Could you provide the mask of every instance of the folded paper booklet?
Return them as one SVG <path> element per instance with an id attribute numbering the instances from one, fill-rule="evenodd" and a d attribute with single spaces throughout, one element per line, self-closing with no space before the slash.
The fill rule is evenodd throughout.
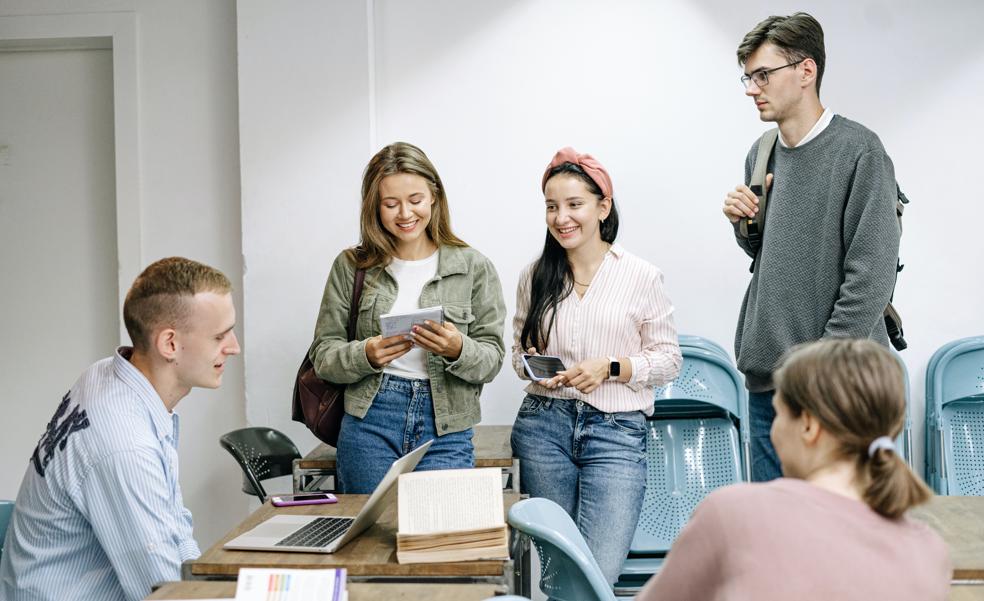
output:
<path id="1" fill-rule="evenodd" d="M 348 597 L 346 587 L 346 569 L 288 569 L 240 568 L 237 581 L 236 601 L 267 601 L 273 599 L 280 601 L 304 601 L 315 599 L 322 601 L 346 601 Z"/>
<path id="2" fill-rule="evenodd" d="M 413 325 L 422 325 L 427 319 L 437 323 L 443 323 L 444 319 L 443 306 L 435 306 L 404 313 L 389 313 L 380 315 L 380 323 L 381 333 L 383 337 L 389 337 L 400 334 L 409 334 Z"/>
<path id="3" fill-rule="evenodd" d="M 502 471 L 497 468 L 439 470 L 409 473 L 400 476 L 398 486 L 398 515 L 397 558 L 399 563 L 421 563 L 467 561 L 486 559 L 508 560 L 508 529 L 505 523 L 502 487 Z"/>

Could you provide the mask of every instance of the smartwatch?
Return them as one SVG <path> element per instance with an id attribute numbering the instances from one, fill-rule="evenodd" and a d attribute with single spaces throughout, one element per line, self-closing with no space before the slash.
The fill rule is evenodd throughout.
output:
<path id="1" fill-rule="evenodd" d="M 620 374 L 620 363 L 618 359 L 613 356 L 609 356 L 609 379 L 618 378 Z"/>

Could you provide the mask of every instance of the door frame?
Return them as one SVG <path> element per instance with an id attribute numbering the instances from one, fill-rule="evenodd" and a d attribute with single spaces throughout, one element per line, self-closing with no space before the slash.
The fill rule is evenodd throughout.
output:
<path id="1" fill-rule="evenodd" d="M 120 307 L 131 284 L 143 267 L 140 193 L 137 52 L 137 32 L 136 15 L 132 12 L 106 12 L 53 15 L 0 16 L 0 52 L 13 51 L 108 49 L 112 51 L 113 70 L 114 134 L 118 294 Z M 118 317 L 120 344 L 128 344 L 128 338 L 122 319 Z"/>

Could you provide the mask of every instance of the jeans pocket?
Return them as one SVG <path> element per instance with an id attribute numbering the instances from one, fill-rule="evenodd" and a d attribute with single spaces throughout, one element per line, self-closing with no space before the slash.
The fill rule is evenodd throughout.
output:
<path id="1" fill-rule="evenodd" d="M 638 435 L 644 435 L 646 430 L 646 423 L 645 416 L 638 410 L 633 412 L 625 412 L 607 413 L 605 419 L 608 424 L 623 432 Z"/>
<path id="2" fill-rule="evenodd" d="M 535 395 L 527 395 L 522 402 L 518 414 L 524 416 L 535 416 L 540 414 L 549 407 L 550 401 L 549 399 Z"/>

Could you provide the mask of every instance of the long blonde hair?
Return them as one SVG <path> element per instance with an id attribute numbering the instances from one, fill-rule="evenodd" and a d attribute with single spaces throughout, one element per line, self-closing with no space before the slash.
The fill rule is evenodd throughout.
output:
<path id="1" fill-rule="evenodd" d="M 358 269 L 367 269 L 380 265 L 387 265 L 396 252 L 396 240 L 383 226 L 379 217 L 380 194 L 379 189 L 381 180 L 390 175 L 405 173 L 417 175 L 426 180 L 434 201 L 426 233 L 438 247 L 445 245 L 462 247 L 469 246 L 451 231 L 449 208 L 444 186 L 436 169 L 421 149 L 407 142 L 395 142 L 381 149 L 369 162 L 363 174 L 361 215 L 360 219 L 361 237 L 359 246 L 349 250 L 349 256 Z"/>
<path id="2" fill-rule="evenodd" d="M 838 452 L 841 458 L 854 461 L 864 501 L 876 512 L 888 518 L 896 518 L 913 506 L 926 502 L 933 495 L 919 477 L 915 475 L 897 452 L 880 447 L 869 458 L 869 445 L 881 436 L 896 438 L 904 426 L 905 414 L 905 389 L 904 372 L 898 360 L 885 348 L 870 340 L 826 339 L 794 348 L 774 376 L 778 395 L 796 418 L 806 411 L 816 418 L 824 429 L 839 443 Z"/>

